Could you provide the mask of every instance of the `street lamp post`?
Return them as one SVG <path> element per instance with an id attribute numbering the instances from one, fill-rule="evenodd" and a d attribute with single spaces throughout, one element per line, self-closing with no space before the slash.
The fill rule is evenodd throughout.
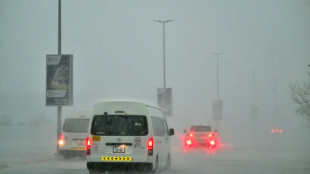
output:
<path id="1" fill-rule="evenodd" d="M 223 53 L 220 52 L 218 53 L 212 53 L 217 56 L 217 101 L 219 98 L 219 56 Z"/>
<path id="2" fill-rule="evenodd" d="M 58 3 L 58 55 L 61 56 L 61 0 L 59 0 Z M 61 131 L 62 110 L 62 106 L 60 105 L 58 106 L 57 107 L 57 155 L 59 152 L 59 147 L 58 142 Z"/>
<path id="3" fill-rule="evenodd" d="M 212 53 L 217 56 L 217 103 L 219 100 L 219 56 L 223 53 L 219 52 L 217 53 Z M 216 121 L 216 129 L 219 130 L 219 118 L 217 118 Z"/>
<path id="4" fill-rule="evenodd" d="M 166 88 L 166 74 L 165 70 L 166 72 L 165 68 L 166 70 L 165 65 L 165 23 L 171 22 L 174 20 L 163 20 L 165 21 L 159 20 L 153 20 L 156 22 L 162 23 L 163 25 L 163 74 L 164 80 L 163 85 L 164 83 L 164 88 Z"/>

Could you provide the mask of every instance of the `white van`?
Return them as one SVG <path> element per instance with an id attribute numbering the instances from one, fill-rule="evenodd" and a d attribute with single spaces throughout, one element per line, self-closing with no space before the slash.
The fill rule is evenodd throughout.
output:
<path id="1" fill-rule="evenodd" d="M 69 158 L 77 156 L 85 157 L 86 155 L 86 149 L 85 145 L 86 139 L 88 135 L 88 128 L 91 116 L 91 110 L 78 110 L 80 111 L 75 111 L 67 115 L 63 123 L 63 125 L 60 136 L 59 137 L 58 144 L 59 146 L 58 151 L 59 149 L 58 154 L 62 155 L 65 158 Z"/>
<path id="2" fill-rule="evenodd" d="M 141 102 L 129 101 L 104 101 L 96 104 L 93 110 L 93 116 L 90 128 L 90 134 L 86 141 L 87 161 L 87 167 L 90 174 L 102 172 L 122 168 L 133 170 L 140 170 L 144 172 L 148 171 L 156 173 L 158 170 L 170 167 L 171 160 L 170 145 L 170 136 L 174 135 L 174 129 L 169 129 L 165 117 L 160 109 Z"/>

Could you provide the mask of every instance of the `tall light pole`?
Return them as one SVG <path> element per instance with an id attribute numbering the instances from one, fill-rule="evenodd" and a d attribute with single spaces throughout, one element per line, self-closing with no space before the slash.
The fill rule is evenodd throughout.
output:
<path id="1" fill-rule="evenodd" d="M 166 87 L 166 74 L 165 70 L 166 72 L 165 67 L 165 23 L 171 22 L 174 20 L 163 20 L 165 21 L 159 20 L 153 20 L 156 22 L 162 23 L 163 25 L 163 72 L 164 80 L 163 85 L 165 89 Z"/>
<path id="2" fill-rule="evenodd" d="M 59 105 L 57 107 L 57 155 L 59 152 L 59 146 L 58 142 L 61 131 L 62 115 L 62 107 L 63 106 Z M 58 55 L 61 56 L 61 0 L 58 0 Z"/>
<path id="3" fill-rule="evenodd" d="M 255 75 L 256 71 L 252 71 L 253 87 L 253 106 L 256 107 L 256 101 L 255 88 L 256 88 L 255 83 Z"/>
<path id="4" fill-rule="evenodd" d="M 216 52 L 218 53 L 212 53 L 217 56 L 217 98 L 215 102 L 214 100 L 213 107 L 213 120 L 217 121 L 216 122 L 216 129 L 218 132 L 219 128 L 219 120 L 223 119 L 222 118 L 222 101 L 219 100 L 219 57 L 222 53 L 220 52 Z"/>
<path id="5" fill-rule="evenodd" d="M 223 52 L 220 52 L 216 53 L 212 53 L 217 56 L 217 101 L 219 98 L 219 57 L 222 53 Z"/>
<path id="6" fill-rule="evenodd" d="M 256 80 L 255 75 L 256 71 L 253 70 L 252 72 L 253 84 L 253 105 L 251 111 L 251 121 L 254 122 L 258 121 L 258 107 L 256 105 Z"/>

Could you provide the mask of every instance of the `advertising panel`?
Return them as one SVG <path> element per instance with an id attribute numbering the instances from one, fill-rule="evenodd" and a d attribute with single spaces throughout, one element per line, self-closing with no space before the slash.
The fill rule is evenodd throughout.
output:
<path id="1" fill-rule="evenodd" d="M 72 105 L 73 103 L 72 99 L 73 95 L 73 82 L 72 84 L 73 68 L 72 66 L 73 62 L 73 55 L 47 55 L 46 58 L 46 105 L 49 106 L 53 106 Z"/>
<path id="2" fill-rule="evenodd" d="M 158 106 L 162 109 L 163 113 L 167 116 L 172 116 L 173 112 L 172 111 L 172 88 L 158 88 L 157 91 L 157 98 Z"/>

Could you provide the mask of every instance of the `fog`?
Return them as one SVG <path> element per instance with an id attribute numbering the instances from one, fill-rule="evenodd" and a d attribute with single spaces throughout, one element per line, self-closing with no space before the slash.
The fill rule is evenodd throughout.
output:
<path id="1" fill-rule="evenodd" d="M 310 43 L 310 0 L 271 0 L 239 0 L 235 1 L 221 0 L 214 1 L 208 0 L 187 1 L 183 0 L 164 0 L 150 1 L 136 0 L 126 1 L 116 0 L 112 1 L 100 0 L 85 1 L 81 0 L 64 0 L 62 4 L 62 54 L 73 54 L 73 105 L 61 107 L 63 117 L 71 111 L 83 108 L 91 108 L 100 100 L 118 99 L 135 100 L 157 103 L 157 88 L 163 88 L 163 25 L 153 20 L 174 20 L 165 24 L 166 87 L 173 89 L 173 116 L 167 117 L 169 126 L 174 128 L 176 133 L 172 147 L 177 146 L 183 135 L 183 130 L 189 128 L 191 124 L 209 124 L 215 126 L 212 116 L 212 105 L 217 96 L 217 56 L 213 53 L 222 53 L 219 57 L 219 99 L 223 100 L 223 118 L 219 124 L 219 133 L 224 147 L 244 147 L 259 148 L 280 146 L 284 148 L 290 148 L 298 144 L 297 149 L 305 149 L 310 146 L 309 131 L 309 121 L 295 112 L 297 105 L 291 98 L 289 84 L 309 81 Z M 45 105 L 46 89 L 46 54 L 57 54 L 58 1 L 44 0 L 0 0 L 0 116 L 10 116 L 14 127 L 33 131 L 32 123 L 39 120 L 41 125 L 49 127 L 49 139 L 56 139 L 57 108 Z M 270 136 L 270 129 L 277 126 L 283 128 L 285 137 L 278 141 Z M 19 135 L 11 132 L 11 128 L 2 127 L 0 147 L 10 147 L 1 140 L 8 137 Z M 251 121 L 250 110 L 254 102 L 254 96 L 259 118 L 255 123 Z M 0 148 L 0 161 L 14 153 Z M 49 146 L 47 155 L 56 152 L 56 146 Z M 29 137 L 45 137 L 36 132 Z M 275 114 L 278 120 L 272 119 Z M 46 149 L 45 143 L 40 145 Z M 292 156 L 300 154 L 292 152 Z M 309 150 L 305 155 L 310 156 Z M 16 144 L 15 140 L 10 142 Z"/>

